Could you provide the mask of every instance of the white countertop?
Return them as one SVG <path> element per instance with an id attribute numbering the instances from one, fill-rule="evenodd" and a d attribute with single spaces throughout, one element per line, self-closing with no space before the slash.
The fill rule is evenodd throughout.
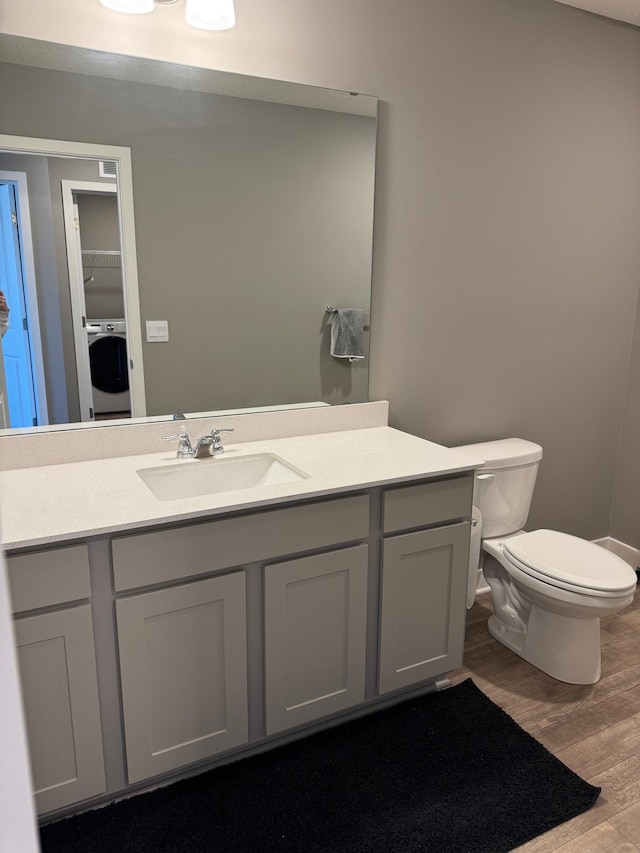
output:
<path id="1" fill-rule="evenodd" d="M 180 522 L 236 510 L 257 509 L 292 500 L 300 500 L 407 480 L 428 478 L 474 469 L 483 461 L 470 459 L 458 452 L 385 426 L 227 445 L 224 459 L 260 453 L 272 453 L 309 475 L 306 479 L 288 483 L 235 490 L 217 494 L 166 501 L 156 499 L 136 472 L 140 468 L 164 465 L 216 465 L 217 459 L 177 460 L 174 448 L 157 453 L 0 471 L 0 528 L 3 548 L 16 549 L 141 528 L 168 522 Z"/>

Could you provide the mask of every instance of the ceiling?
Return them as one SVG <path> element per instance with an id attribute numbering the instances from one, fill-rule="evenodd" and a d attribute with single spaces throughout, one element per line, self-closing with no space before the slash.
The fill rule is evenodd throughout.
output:
<path id="1" fill-rule="evenodd" d="M 604 16 L 636 25 L 640 27 L 640 0 L 556 0 L 568 5 Z"/>

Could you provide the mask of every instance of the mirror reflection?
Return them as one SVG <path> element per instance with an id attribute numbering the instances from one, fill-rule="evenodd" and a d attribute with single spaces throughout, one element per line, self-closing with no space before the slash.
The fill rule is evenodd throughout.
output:
<path id="1" fill-rule="evenodd" d="M 106 340 L 104 362 L 121 366 L 100 380 L 115 387 L 106 399 L 90 396 L 98 417 L 110 418 L 131 412 L 150 416 L 315 402 L 338 403 L 367 401 L 368 357 L 354 362 L 330 357 L 330 306 L 369 309 L 371 266 L 376 123 L 374 98 L 268 81 L 1 36 L 0 130 L 15 136 L 123 147 L 130 151 L 136 241 L 121 241 L 123 174 L 113 175 L 108 158 L 56 157 L 15 151 L 0 153 L 0 189 L 20 174 L 28 189 L 32 252 L 31 265 L 38 311 L 32 318 L 25 295 L 26 317 L 42 357 L 43 402 L 35 407 L 36 424 L 71 424 L 88 419 L 82 407 L 81 341 Z M 144 399 L 130 410 L 122 358 L 137 335 L 141 357 L 133 367 L 144 373 Z M 127 288 L 136 285 L 137 318 L 126 317 Z M 74 268 L 84 302 L 80 311 L 73 297 Z M 78 313 L 93 323 L 77 338 Z M 127 279 L 125 254 L 138 274 Z M 71 206 L 75 231 L 72 235 L 65 203 Z M 363 342 L 368 356 L 368 319 Z M 101 321 L 115 325 L 109 336 Z"/>

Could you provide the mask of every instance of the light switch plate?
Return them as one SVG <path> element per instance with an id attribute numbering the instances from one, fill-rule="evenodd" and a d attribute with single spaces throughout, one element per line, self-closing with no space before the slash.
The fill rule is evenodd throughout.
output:
<path id="1" fill-rule="evenodd" d="M 164 320 L 157 320 L 153 321 L 146 321 L 146 328 L 147 342 L 166 342 L 169 340 L 168 321 Z"/>

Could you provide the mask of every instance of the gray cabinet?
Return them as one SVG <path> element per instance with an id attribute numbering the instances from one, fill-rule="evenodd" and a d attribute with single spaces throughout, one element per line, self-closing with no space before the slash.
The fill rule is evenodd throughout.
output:
<path id="1" fill-rule="evenodd" d="M 462 661 L 465 625 L 465 599 L 469 554 L 469 522 L 465 520 L 470 514 L 472 482 L 467 476 L 389 490 L 384 494 L 384 533 L 436 523 L 440 526 L 385 537 L 382 545 L 379 654 L 378 663 L 378 693 L 383 694 L 438 677 L 459 666 Z"/>
<path id="2" fill-rule="evenodd" d="M 264 572 L 266 732 L 272 734 L 348 708 L 365 700 L 365 689 L 367 577 L 368 547 L 363 545 L 266 566 Z"/>
<path id="3" fill-rule="evenodd" d="M 128 780 L 132 783 L 190 764 L 246 743 L 248 738 L 247 713 L 246 613 L 245 576 L 243 571 L 117 600 L 116 607 Z"/>
<path id="4" fill-rule="evenodd" d="M 91 542 L 91 588 L 87 544 L 12 555 L 8 561 L 38 810 L 49 814 L 125 796 L 133 785 L 157 777 L 178 779 L 198 764 L 205 768 L 242 752 L 248 754 L 264 749 L 268 738 L 292 739 L 296 729 L 318 730 L 331 719 L 375 705 L 384 693 L 424 689 L 462 662 L 470 517 L 473 477 L 470 473 L 409 482 L 249 512 L 235 512 Z"/>
<path id="5" fill-rule="evenodd" d="M 106 791 L 91 607 L 88 603 L 16 618 L 15 631 L 36 806 L 39 813 L 51 812 L 98 795 Z M 14 612 L 30 611 L 85 598 L 90 594 L 89 573 L 86 546 L 75 546 L 11 557 L 8 561 L 9 579 Z"/>

